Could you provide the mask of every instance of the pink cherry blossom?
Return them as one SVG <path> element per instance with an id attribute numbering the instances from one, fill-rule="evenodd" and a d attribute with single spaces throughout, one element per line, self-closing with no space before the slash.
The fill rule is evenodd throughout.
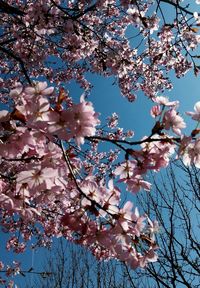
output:
<path id="1" fill-rule="evenodd" d="M 160 106 L 158 105 L 154 106 L 151 108 L 151 109 L 150 113 L 153 118 L 157 117 L 157 116 L 161 115 L 161 111 L 162 113 Z"/>
<path id="2" fill-rule="evenodd" d="M 172 107 L 176 108 L 179 104 L 179 101 L 169 101 L 169 99 L 167 97 L 163 96 L 156 96 L 158 97 L 154 97 L 152 100 L 158 104 L 163 105 L 168 107 Z"/>
<path id="3" fill-rule="evenodd" d="M 121 165 L 115 169 L 114 174 L 121 177 L 120 178 L 120 179 L 124 179 L 129 178 L 133 175 L 134 168 L 136 167 L 136 161 L 128 161 L 121 163 Z"/>
<path id="4" fill-rule="evenodd" d="M 141 176 L 137 175 L 133 177 L 129 179 L 128 178 L 126 182 L 128 191 L 133 192 L 131 193 L 136 193 L 140 190 L 143 189 L 147 191 L 150 191 L 151 187 L 151 183 L 147 182 L 149 181 L 144 181 Z"/>
<path id="5" fill-rule="evenodd" d="M 30 96 L 34 96 L 38 95 L 47 96 L 52 94 L 54 90 L 54 87 L 46 87 L 48 86 L 47 82 L 37 82 L 33 84 L 33 87 L 28 86 L 30 87 L 25 88 L 24 93 L 28 95 L 30 98 Z"/>
<path id="6" fill-rule="evenodd" d="M 114 112 L 111 116 L 111 117 L 108 118 L 109 121 L 108 126 L 113 129 L 114 128 L 118 125 L 118 120 L 119 116 L 115 113 Z"/>
<path id="7" fill-rule="evenodd" d="M 183 155 L 183 161 L 186 166 L 193 164 L 198 168 L 200 168 L 200 140 L 199 138 L 192 143 L 188 144 Z"/>
<path id="8" fill-rule="evenodd" d="M 42 185 L 42 189 L 51 189 L 54 185 L 54 180 L 57 175 L 57 173 L 56 169 L 45 167 L 44 168 L 39 165 L 38 165 L 32 168 L 31 170 L 27 165 L 27 170 L 23 171 L 20 172 L 17 176 L 17 181 L 19 184 L 23 184 L 27 183 L 30 188 L 31 189 L 36 190 L 40 188 Z"/>
<path id="9" fill-rule="evenodd" d="M 95 127 L 101 123 L 98 119 L 98 115 L 94 110 L 92 103 L 90 102 L 85 101 L 83 97 L 82 96 L 80 104 L 73 104 L 69 109 L 61 111 L 60 118 L 57 123 L 52 125 L 48 130 L 52 133 L 57 133 L 60 137 L 64 139 L 68 139 L 75 138 L 76 141 L 78 145 L 79 146 L 84 143 L 84 137 L 88 136 L 92 136 L 95 135 L 96 129 Z"/>
<path id="10" fill-rule="evenodd" d="M 140 265 L 142 268 L 146 266 L 148 262 L 156 262 L 158 258 L 158 256 L 155 252 L 155 249 L 158 249 L 158 247 L 154 248 L 150 247 L 150 249 L 146 252 L 144 256 L 140 257 L 140 260 L 139 258 Z"/>
<path id="11" fill-rule="evenodd" d="M 17 82 L 16 84 L 15 82 L 14 89 L 11 90 L 9 95 L 10 95 L 11 98 L 15 98 L 19 97 L 23 90 L 23 87 L 21 83 Z"/>
<path id="12" fill-rule="evenodd" d="M 192 119 L 198 121 L 199 123 L 200 119 L 200 101 L 198 102 L 194 105 L 194 111 L 196 112 L 186 112 L 187 115 L 192 116 Z"/>
<path id="13" fill-rule="evenodd" d="M 186 126 L 186 125 L 182 117 L 178 115 L 177 111 L 173 109 L 166 111 L 164 115 L 163 122 L 165 129 L 168 130 L 171 128 L 175 134 L 180 135 L 182 134 L 181 129 L 185 128 Z"/>
<path id="14" fill-rule="evenodd" d="M 141 190 L 150 191 L 151 187 L 148 176 L 149 172 L 155 173 L 166 167 L 174 157 L 183 159 L 185 165 L 194 165 L 200 169 L 200 148 L 199 129 L 194 129 L 187 135 L 183 135 L 182 130 L 187 126 L 178 111 L 179 102 L 170 100 L 162 94 L 173 88 L 171 76 L 182 77 L 188 70 L 193 70 L 196 76 L 199 72 L 198 49 L 200 38 L 198 34 L 199 16 L 197 12 L 186 12 L 192 7 L 185 7 L 181 1 L 167 1 L 168 7 L 176 10 L 175 21 L 165 15 L 162 0 L 155 5 L 154 1 L 43 1 L 8 1 L 16 14 L 1 11 L 1 49 L 0 108 L 0 184 L 1 226 L 13 236 L 7 241 L 7 248 L 21 254 L 28 247 L 27 242 L 32 240 L 33 234 L 39 237 L 34 246 L 48 246 L 53 237 L 63 237 L 86 247 L 99 259 L 119 259 L 134 269 L 140 267 L 145 268 L 149 262 L 157 261 L 155 237 L 159 227 L 157 220 L 151 221 L 147 215 L 141 215 L 130 199 Z M 96 101 L 92 91 L 95 75 L 113 79 L 113 85 L 117 85 L 124 99 L 132 102 L 143 96 L 154 105 L 150 112 L 152 117 L 158 117 L 148 135 L 135 140 L 133 131 L 118 126 L 119 115 L 112 111 L 109 117 L 102 115 L 104 125 L 100 126 L 100 117 L 91 101 Z M 11 277 L 20 272 L 19 266 L 16 262 L 10 266 L 5 264 L 7 276 Z M 78 103 L 72 98 L 79 96 L 71 94 L 71 86 L 75 82 L 82 91 L 83 95 Z M 200 121 L 200 102 L 196 102 L 193 112 L 186 112 L 196 121 Z M 2 279 L 3 286 L 13 287 L 12 281 Z M 142 112 L 136 120 L 143 121 Z M 127 123 L 132 126 L 138 123 Z"/>
<path id="15" fill-rule="evenodd" d="M 55 103 L 51 104 L 48 90 L 42 95 L 47 86 L 38 83 L 38 91 L 22 87 L 22 91 L 19 97 L 20 101 L 16 101 L 15 109 L 11 112 L 4 110 L 1 117 L 2 133 L 8 133 L 6 138 L 1 141 L 1 150 L 0 154 L 4 163 L 8 165 L 1 180 L 1 204 L 3 208 L 18 214 L 25 219 L 40 219 L 43 215 L 42 211 L 47 208 L 62 215 L 57 223 L 41 222 L 46 232 L 73 238 L 73 233 L 78 233 L 78 242 L 89 247 L 98 258 L 111 257 L 116 257 L 124 261 L 133 267 L 144 267 L 149 263 L 158 260 L 155 251 L 155 234 L 158 229 L 158 222 L 153 222 L 145 215 L 140 216 L 137 208 L 133 209 L 133 204 L 129 201 L 120 207 L 121 195 L 122 191 L 116 186 L 119 181 L 124 183 L 127 191 L 135 194 L 142 189 L 150 192 L 151 183 L 145 180 L 148 170 L 159 171 L 162 167 L 166 167 L 171 156 L 174 152 L 175 144 L 172 136 L 162 133 L 163 128 L 176 132 L 185 127 L 185 124 L 174 108 L 164 112 L 163 120 L 160 124 L 161 130 L 148 137 L 142 137 L 140 148 L 130 149 L 123 148 L 126 152 L 125 161 L 121 161 L 112 168 L 113 163 L 117 160 L 117 153 L 98 152 L 98 141 L 102 140 L 110 142 L 114 145 L 120 140 L 120 145 L 129 144 L 126 140 L 126 134 L 119 127 L 109 127 L 116 130 L 105 138 L 102 132 L 96 137 L 96 127 L 99 123 L 98 115 L 94 110 L 92 103 L 82 98 L 80 103 L 75 105 L 72 101 L 67 107 L 65 97 L 56 98 Z M 183 136 L 180 140 L 181 151 L 179 154 L 187 165 L 194 163 L 198 168 L 200 162 L 199 157 L 198 141 L 189 137 L 185 146 Z M 149 244 L 146 250 L 141 253 L 131 248 L 134 241 L 145 241 L 146 238 Z M 82 150 L 80 144 L 90 140 L 91 135 L 91 151 L 87 152 L 84 162 L 79 154 Z M 24 243 L 17 243 L 14 248 L 17 253 L 24 251 L 25 247 Z M 111 170 L 110 181 L 105 180 L 107 169 Z M 31 105 L 31 97 L 35 98 L 35 104 Z M 102 162 L 109 155 L 107 164 Z M 94 161 L 96 166 L 92 167 L 90 161 Z M 74 146 L 73 138 L 79 146 Z M 94 244 L 99 247 L 93 250 Z M 6 177 L 11 179 L 9 183 Z M 73 146 L 69 147 L 72 141 Z M 114 182 L 118 177 L 118 182 Z M 98 175 L 97 171 L 102 173 Z M 70 192 L 66 194 L 66 190 Z"/>

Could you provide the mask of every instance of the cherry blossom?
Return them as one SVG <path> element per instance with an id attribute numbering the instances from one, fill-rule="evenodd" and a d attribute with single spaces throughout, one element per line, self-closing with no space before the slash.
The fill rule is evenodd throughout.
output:
<path id="1" fill-rule="evenodd" d="M 20 184 L 26 184 L 28 185 L 30 189 L 36 190 L 40 189 L 44 190 L 45 189 L 50 189 L 54 186 L 53 181 L 57 174 L 57 172 L 55 169 L 44 167 L 46 168 L 42 168 L 40 165 L 31 167 L 35 169 L 32 169 L 31 171 L 30 167 L 27 166 L 27 170 L 26 171 L 22 171 L 18 174 L 17 178 L 17 182 Z M 43 185 L 45 186 L 40 188 L 38 187 L 43 186 Z"/>
<path id="2" fill-rule="evenodd" d="M 194 106 L 194 111 L 196 112 L 186 112 L 187 115 L 192 116 L 192 119 L 198 121 L 199 123 L 200 119 L 200 102 L 197 102 Z"/>
<path id="3" fill-rule="evenodd" d="M 138 175 L 136 175 L 133 179 L 129 179 L 126 181 L 127 185 L 128 192 L 129 191 L 130 191 L 134 193 L 138 192 L 141 189 L 143 189 L 147 191 L 150 191 L 151 183 L 147 182 L 149 181 L 145 181 Z"/>
<path id="4" fill-rule="evenodd" d="M 176 133 L 177 135 L 181 135 L 181 129 L 185 128 L 186 126 L 186 125 L 182 117 L 178 115 L 177 111 L 173 109 L 172 109 L 165 112 L 163 122 L 165 129 L 169 130 L 171 128 L 175 134 Z"/>
<path id="5" fill-rule="evenodd" d="M 24 93 L 30 97 L 40 95 L 44 96 L 51 95 L 53 93 L 54 89 L 54 87 L 46 87 L 48 86 L 47 82 L 38 82 L 34 83 L 33 87 L 29 87 L 25 88 Z"/>
<path id="6" fill-rule="evenodd" d="M 163 105 L 169 107 L 175 107 L 175 108 L 179 105 L 179 101 L 169 101 L 169 99 L 167 97 L 163 96 L 158 96 L 154 98 L 153 97 L 153 101 L 157 103 L 158 104 Z"/>
<path id="7" fill-rule="evenodd" d="M 8 232 L 7 250 L 22 254 L 34 238 L 34 248 L 42 246 L 49 247 L 53 237 L 62 237 L 86 247 L 99 259 L 119 259 L 134 269 L 140 267 L 145 268 L 149 263 L 157 261 L 159 254 L 155 235 L 158 231 L 160 225 L 155 218 L 154 222 L 132 203 L 136 193 L 153 193 L 152 185 L 149 181 L 148 173 L 155 173 L 168 166 L 171 160 L 181 158 L 186 166 L 193 165 L 200 167 L 200 145 L 199 130 L 196 126 L 189 134 L 185 134 L 186 123 L 179 113 L 179 101 L 167 99 L 167 91 L 173 88 L 170 75 L 174 73 L 178 78 L 184 76 L 192 68 L 195 75 L 199 74 L 198 51 L 200 39 L 198 32 L 199 16 L 181 1 L 51 1 L 18 1 L 8 0 L 8 11 L 1 10 L 1 36 L 0 57 L 1 65 L 0 96 L 1 107 L 0 116 L 0 198 L 1 208 L 0 219 L 2 230 Z M 135 139 L 134 132 L 118 126 L 119 116 L 114 111 L 109 117 L 96 112 L 93 90 L 92 74 L 113 79 L 113 84 L 118 86 L 125 101 L 133 102 L 143 95 L 152 106 L 150 110 L 152 127 L 147 136 Z M 5 270 L 8 277 L 16 275 L 21 271 L 18 263 L 14 262 L 12 267 L 0 261 L 0 271 Z M 185 112 L 194 120 L 200 122 L 200 101 L 194 105 L 194 112 Z M 82 96 L 76 101 L 79 91 L 75 96 L 70 90 L 70 83 L 75 83 L 80 87 Z M 166 21 L 163 5 L 168 5 L 174 19 Z M 0 278 L 0 282 L 11 287 L 13 283 Z M 142 113 L 137 120 L 143 119 Z"/>
<path id="8" fill-rule="evenodd" d="M 87 136 L 91 136 L 95 135 L 96 130 L 95 126 L 99 124 L 100 122 L 98 118 L 98 114 L 94 112 L 94 110 L 91 102 L 89 102 L 85 101 L 83 97 L 81 97 L 80 104 L 74 104 L 67 110 L 62 110 L 60 113 L 60 117 L 57 122 L 52 124 L 49 129 L 50 133 L 57 134 L 62 138 L 66 140 L 68 140 L 74 137 L 76 141 L 79 146 L 84 143 L 84 137 Z"/>
<path id="9" fill-rule="evenodd" d="M 183 161 L 186 166 L 193 164 L 198 168 L 200 168 L 200 139 L 198 139 L 194 142 L 189 144 L 188 145 L 185 150 L 185 153 L 183 155 Z"/>
<path id="10" fill-rule="evenodd" d="M 140 265 L 141 267 L 145 267 L 148 262 L 156 262 L 158 258 L 158 256 L 155 252 L 155 249 L 158 249 L 158 247 L 155 248 L 151 247 L 150 248 L 146 253 L 145 256 L 140 257 L 139 262 L 140 260 Z"/>
<path id="11" fill-rule="evenodd" d="M 111 128 L 115 128 L 117 126 L 118 122 L 118 118 L 119 118 L 117 114 L 114 112 L 111 117 L 108 118 L 109 121 L 108 126 Z"/>
<path id="12" fill-rule="evenodd" d="M 98 258 L 115 257 L 127 262 L 131 267 L 145 267 L 148 262 L 157 261 L 156 246 L 150 246 L 143 254 L 133 249 L 132 244 L 136 239 L 149 239 L 149 243 L 154 243 L 158 225 L 156 221 L 152 222 L 146 215 L 140 216 L 137 207 L 133 212 L 133 205 L 130 201 L 120 208 L 121 190 L 114 183 L 114 178 L 119 177 L 119 182 L 123 182 L 126 186 L 126 190 L 132 193 L 136 193 L 142 189 L 150 192 L 151 183 L 143 179 L 149 170 L 159 170 L 169 164 L 169 157 L 173 154 L 175 142 L 170 143 L 165 134 L 161 135 L 154 134 L 141 140 L 141 150 L 127 149 L 122 145 L 130 143 L 125 140 L 118 141 L 123 134 L 118 132 L 118 137 L 94 136 L 97 132 L 96 127 L 100 122 L 91 102 L 87 102 L 82 96 L 80 104 L 70 103 L 69 108 L 66 104 L 65 99 L 60 93 L 55 99 L 55 104 L 49 101 L 54 89 L 48 89 L 46 84 L 35 83 L 33 89 L 21 86 L 14 110 L 10 112 L 3 110 L 1 116 L 2 133 L 7 133 L 7 137 L 1 141 L 1 161 L 6 170 L 2 170 L 1 179 L 1 203 L 4 209 L 18 213 L 23 220 L 40 222 L 46 232 L 64 236 L 87 246 Z M 98 146 L 98 141 L 108 141 L 126 151 L 126 160 L 118 165 L 113 172 L 113 179 L 109 180 L 107 184 L 105 179 L 98 179 L 95 168 L 89 170 L 89 174 L 87 174 L 88 165 L 87 161 L 81 167 L 81 160 L 77 150 L 71 147 L 68 151 L 67 147 L 74 138 L 81 152 L 81 145 L 86 141 L 97 141 L 88 155 L 90 161 L 94 159 L 102 167 L 101 159 L 106 157 L 106 153 L 98 153 L 98 157 L 94 154 Z M 162 126 L 153 129 L 171 129 L 181 135 L 181 130 L 186 125 L 173 107 L 164 113 Z M 198 167 L 199 163 L 198 154 L 198 139 L 182 149 L 183 160 L 187 165 L 193 163 Z M 17 253 L 22 253 L 26 248 L 26 242 L 20 242 L 14 235 L 7 243 L 7 249 L 12 249 Z M 46 210 L 60 214 L 59 221 L 50 228 L 48 221 L 43 222 L 46 214 Z M 165 99 L 157 99 L 160 105 L 174 107 L 174 103 L 170 104 Z M 116 123 L 111 128 L 121 132 Z M 30 98 L 35 98 L 35 104 L 31 105 Z M 132 259 L 127 256 L 127 251 L 131 251 Z M 93 250 L 94 243 L 99 246 L 97 250 Z M 115 162 L 117 158 L 112 156 L 111 162 Z M 18 144 L 12 145 L 17 138 Z M 103 230 L 98 228 L 103 225 Z M 17 95 L 13 91 L 11 95 Z M 70 192 L 66 194 L 66 189 Z"/>
<path id="13" fill-rule="evenodd" d="M 130 178 L 133 174 L 134 169 L 136 166 L 136 161 L 128 161 L 121 163 L 121 165 L 115 169 L 114 173 L 115 175 L 119 175 L 120 177 L 120 179 Z"/>
<path id="14" fill-rule="evenodd" d="M 151 108 L 151 109 L 150 113 L 153 118 L 157 117 L 157 116 L 161 115 L 161 111 L 162 113 L 160 106 L 158 105 L 154 106 Z"/>

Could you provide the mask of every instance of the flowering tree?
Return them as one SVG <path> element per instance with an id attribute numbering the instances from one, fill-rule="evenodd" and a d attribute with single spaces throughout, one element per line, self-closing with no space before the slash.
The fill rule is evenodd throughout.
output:
<path id="1" fill-rule="evenodd" d="M 157 242 L 160 247 L 158 261 L 155 263 L 149 263 L 146 269 L 131 270 L 128 266 L 116 261 L 102 262 L 97 261 L 84 249 L 79 248 L 64 240 L 60 239 L 44 260 L 44 271 L 52 271 L 48 277 L 37 276 L 37 281 L 27 281 L 27 288 L 31 286 L 40 288 L 47 287 L 58 288 L 71 287 L 69 288 L 77 287 L 88 288 L 92 287 L 107 288 L 114 287 L 139 288 L 167 287 L 165 288 L 181 288 L 185 287 L 196 288 L 199 286 L 200 261 L 199 254 L 199 246 L 200 236 L 198 232 L 199 200 L 200 200 L 199 193 L 200 188 L 199 181 L 199 175 L 200 171 L 195 166 L 187 167 L 180 161 L 176 161 L 168 166 L 166 170 L 157 175 L 152 174 L 152 189 L 153 193 L 138 193 L 136 201 L 142 210 L 158 220 L 160 227 L 156 236 Z"/>
<path id="2" fill-rule="evenodd" d="M 182 1 L 164 0 L 148 1 L 142 0 L 128 1 L 63 1 L 57 0 L 39 1 L 0 1 L 1 20 L 1 38 L 0 45 L 1 77 L 0 148 L 1 173 L 0 178 L 1 225 L 4 231 L 13 233 L 7 244 L 7 249 L 19 253 L 24 252 L 27 242 L 36 237 L 38 242 L 34 245 L 46 245 L 52 236 L 61 237 L 88 247 L 98 259 L 116 258 L 128 264 L 131 268 L 144 267 L 149 263 L 157 260 L 155 234 L 157 230 L 157 222 L 152 222 L 147 215 L 140 215 L 138 209 L 130 201 L 124 202 L 124 193 L 119 183 L 123 183 L 128 193 L 136 193 L 142 189 L 149 191 L 152 185 L 145 178 L 149 171 L 157 172 L 168 165 L 172 157 L 182 158 L 185 164 L 200 167 L 200 142 L 198 126 L 187 136 L 181 130 L 187 126 L 178 112 L 178 101 L 170 102 L 165 96 L 161 96 L 164 90 L 173 88 L 168 75 L 170 71 L 174 71 L 177 77 L 184 76 L 189 69 L 193 69 L 195 76 L 199 72 L 197 48 L 200 40 L 198 33 L 199 15 Z M 88 100 L 93 85 L 86 80 L 88 73 L 114 78 L 122 94 L 130 102 L 135 101 L 140 90 L 152 103 L 151 115 L 156 121 L 149 135 L 140 139 L 132 140 L 134 133 L 130 131 L 124 132 L 117 124 L 118 117 L 114 112 L 107 122 L 107 127 L 101 127 L 99 114 L 95 112 L 92 102 Z M 84 91 L 79 103 L 74 102 L 73 95 L 68 95 L 67 84 L 74 79 Z M 186 113 L 198 124 L 200 119 L 200 101 L 194 106 L 194 112 Z M 7 275 L 21 271 L 17 264 L 15 268 L 7 267 Z M 172 13 L 173 17 L 168 17 L 163 8 L 167 6 Z M 113 149 L 103 149 L 101 144 L 108 142 Z"/>

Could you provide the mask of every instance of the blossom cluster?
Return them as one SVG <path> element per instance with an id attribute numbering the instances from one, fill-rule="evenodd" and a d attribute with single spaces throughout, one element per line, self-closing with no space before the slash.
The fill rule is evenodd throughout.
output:
<path id="1" fill-rule="evenodd" d="M 193 65 L 196 56 L 192 53 L 198 46 L 200 40 L 198 30 L 199 17 L 197 12 L 194 12 L 193 17 L 182 16 L 181 4 L 176 7 L 178 12 L 171 24 L 163 23 L 155 11 L 162 10 L 162 2 L 156 5 L 156 1 L 119 1 L 95 1 L 93 5 L 85 1 L 70 1 L 66 3 L 62 1 L 30 1 L 17 1 L 19 9 L 15 11 L 24 16 L 19 20 L 5 13 L 1 21 L 2 33 L 1 40 L 4 45 L 2 50 L 5 54 L 2 67 L 2 75 L 12 67 L 11 78 L 1 82 L 1 86 L 8 87 L 13 78 L 16 78 L 16 73 L 22 74 L 30 83 L 30 77 L 38 77 L 42 75 L 59 85 L 73 80 L 77 81 L 83 89 L 88 90 L 92 87 L 86 78 L 88 72 L 100 74 L 104 76 L 114 76 L 120 88 L 122 94 L 130 101 L 134 101 L 138 91 L 142 90 L 148 97 L 152 97 L 166 89 L 171 89 L 172 85 L 166 72 L 174 70 L 178 78 L 184 75 L 189 69 L 194 68 L 194 72 L 198 74 L 198 65 Z M 136 47 L 128 36 L 130 30 L 139 35 Z M 15 1 L 11 0 L 6 2 L 11 5 L 16 5 Z M 20 65 L 12 65 L 12 59 L 16 63 Z"/>
<path id="2" fill-rule="evenodd" d="M 10 288 L 17 287 L 14 283 L 14 281 L 10 279 L 10 280 L 7 281 L 6 276 L 7 277 L 15 276 L 21 272 L 20 263 L 16 261 L 13 261 L 12 265 L 6 265 L 6 267 L 2 261 L 0 261 L 0 272 L 5 273 L 5 275 L 6 277 L 0 277 L 0 285 L 6 285 L 7 288 Z"/>
<path id="3" fill-rule="evenodd" d="M 25 87 L 18 83 L 10 92 L 13 110 L 1 110 L 0 115 L 1 132 L 0 153 L 1 168 L 0 181 L 1 223 L 5 230 L 14 232 L 20 230 L 22 241 L 14 235 L 7 241 L 7 249 L 22 254 L 26 248 L 26 243 L 34 234 L 34 225 L 39 222 L 44 231 L 43 235 L 37 229 L 37 234 L 40 235 L 40 242 L 52 235 L 59 237 L 63 236 L 70 240 L 88 247 L 98 259 L 116 258 L 129 264 L 132 268 L 145 267 L 148 262 L 153 262 L 157 260 L 155 234 L 158 229 L 158 221 L 152 222 L 147 215 L 140 215 L 138 209 L 129 201 L 122 204 L 122 194 L 120 185 L 116 186 L 117 182 L 123 182 L 126 186 L 126 190 L 134 194 L 141 190 L 151 191 L 151 183 L 146 180 L 148 171 L 157 171 L 167 166 L 178 145 L 178 157 L 182 157 L 186 165 L 194 164 L 200 168 L 199 138 L 184 135 L 182 131 L 186 125 L 183 119 L 177 112 L 178 101 L 171 102 L 164 96 L 155 97 L 152 102 L 157 104 L 151 108 L 151 117 L 158 118 L 150 136 L 142 139 L 137 143 L 120 140 L 101 133 L 96 129 L 100 122 L 92 104 L 82 97 L 79 104 L 69 103 L 63 90 L 59 93 L 52 87 L 47 87 L 47 82 L 37 82 L 32 86 Z M 98 147 L 100 141 L 108 141 L 125 151 L 125 161 L 119 162 L 116 167 L 117 154 L 113 150 L 107 164 L 101 161 L 110 154 L 99 152 Z M 194 108 L 195 112 L 186 112 L 194 120 L 199 122 L 200 116 L 199 101 Z M 118 117 L 114 114 L 107 120 L 111 130 L 118 129 L 116 121 Z M 85 141 L 92 144 L 90 152 L 86 152 L 85 161 L 81 155 L 85 148 Z M 125 148 L 122 144 L 136 145 L 140 144 L 140 149 Z M 108 181 L 107 169 L 111 169 L 110 180 Z M 170 131 L 180 137 L 172 137 Z M 94 161 L 96 166 L 88 164 Z"/>
<path id="4" fill-rule="evenodd" d="M 141 190 L 151 193 L 151 184 L 148 178 L 148 171 L 157 172 L 168 165 L 172 157 L 181 158 L 185 165 L 194 165 L 200 168 L 200 142 L 198 126 L 200 119 L 200 102 L 195 103 L 194 112 L 186 112 L 198 125 L 189 135 L 184 134 L 186 124 L 182 116 L 178 111 L 178 101 L 169 101 L 163 94 L 164 90 L 173 88 L 168 74 L 173 71 L 177 77 L 182 77 L 189 69 L 193 69 L 195 76 L 199 73 L 198 56 L 195 52 L 200 43 L 199 28 L 200 18 L 197 12 L 193 13 L 179 1 L 128 1 L 120 0 L 95 1 L 10 0 L 1 2 L 1 29 L 0 60 L 1 64 L 0 99 L 3 108 L 0 112 L 0 222 L 3 230 L 12 234 L 7 243 L 7 249 L 22 254 L 26 248 L 26 243 L 36 236 L 37 240 L 36 246 L 47 246 L 53 236 L 65 238 L 88 247 L 98 259 L 118 258 L 133 268 L 142 267 L 157 260 L 156 233 L 158 229 L 158 223 L 149 219 L 149 215 L 141 214 L 131 201 L 123 202 L 125 190 L 133 196 Z M 87 97 L 92 87 L 86 77 L 92 73 L 106 77 L 113 77 L 123 96 L 133 103 L 141 91 L 153 104 L 150 113 L 155 123 L 149 136 L 145 136 L 138 141 L 132 141 L 135 132 L 118 127 L 119 116 L 115 113 L 108 117 L 106 126 L 100 127 L 99 115 Z M 75 103 L 65 88 L 71 81 L 77 82 L 84 91 L 79 103 Z M 173 20 L 167 23 L 162 4 L 171 6 Z M 101 143 L 110 143 L 104 152 Z M 46 79 L 42 82 L 35 82 L 36 79 Z M 48 87 L 49 83 L 54 83 L 52 87 Z"/>

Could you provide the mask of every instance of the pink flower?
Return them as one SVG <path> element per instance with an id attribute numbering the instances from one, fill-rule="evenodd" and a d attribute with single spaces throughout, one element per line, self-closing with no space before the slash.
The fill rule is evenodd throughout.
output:
<path id="1" fill-rule="evenodd" d="M 37 95 L 39 95 L 48 96 L 52 94 L 54 90 L 54 87 L 49 87 L 47 88 L 48 85 L 47 82 L 36 82 L 33 86 L 33 87 L 30 86 L 25 88 L 24 92 L 26 92 L 24 93 L 30 96 Z"/>
<path id="2" fill-rule="evenodd" d="M 163 121 L 164 127 L 167 131 L 168 130 L 171 128 L 175 134 L 180 135 L 181 135 L 181 129 L 185 128 L 186 126 L 186 125 L 182 117 L 178 115 L 177 111 L 173 109 L 166 111 L 164 115 Z"/>
<path id="3" fill-rule="evenodd" d="M 194 111 L 196 112 L 186 112 L 186 114 L 192 116 L 192 119 L 197 121 L 200 122 L 200 101 L 198 102 L 194 105 Z"/>
<path id="4" fill-rule="evenodd" d="M 137 175 L 129 179 L 127 179 L 126 184 L 127 182 L 127 187 L 128 191 L 129 191 L 135 194 L 136 193 L 141 189 L 143 189 L 147 191 L 150 191 L 151 187 L 151 183 L 150 183 L 146 181 L 144 181 L 140 175 Z"/>
<path id="5" fill-rule="evenodd" d="M 32 189 L 36 189 L 36 193 L 38 188 L 38 187 L 42 187 L 43 191 L 45 189 L 51 189 L 54 185 L 54 180 L 57 175 L 57 170 L 52 168 L 48 168 L 48 167 L 43 168 L 39 165 L 35 166 L 27 168 L 27 170 L 20 172 L 17 176 L 17 182 L 20 184 L 27 183 L 30 188 Z"/>
<path id="6" fill-rule="evenodd" d="M 157 220 L 152 221 L 148 218 L 147 217 L 149 226 L 147 228 L 147 232 L 151 235 L 149 235 L 152 241 L 155 241 L 155 234 L 158 233 L 158 232 L 160 228 L 159 224 Z"/>
<path id="7" fill-rule="evenodd" d="M 16 97 L 17 99 L 22 92 L 23 91 L 23 87 L 21 83 L 17 82 L 16 84 L 15 82 L 15 88 L 11 90 L 9 94 L 11 96 L 9 97 L 15 98 Z"/>
<path id="8" fill-rule="evenodd" d="M 108 127 L 112 128 L 110 129 L 116 128 L 117 124 L 118 126 L 118 121 L 119 117 L 115 112 L 109 117 L 108 118 Z"/>
<path id="9" fill-rule="evenodd" d="M 174 101 L 170 102 L 167 97 L 163 96 L 157 96 L 159 97 L 154 97 L 153 100 L 155 102 L 158 104 L 163 105 L 169 107 L 177 107 L 179 105 L 179 101 Z"/>
<path id="10" fill-rule="evenodd" d="M 2 193 L 0 195 L 0 203 L 2 208 L 3 206 L 3 208 L 8 210 L 8 211 L 13 209 L 14 207 L 14 203 L 12 199 L 8 196 Z"/>
<path id="11" fill-rule="evenodd" d="M 133 174 L 134 169 L 136 166 L 136 161 L 126 161 L 122 163 L 121 164 L 121 165 L 117 167 L 114 171 L 114 175 L 118 176 L 121 178 L 119 179 L 123 179 L 130 178 Z"/>
<path id="12" fill-rule="evenodd" d="M 51 131 L 52 133 L 55 128 L 54 132 L 58 134 L 58 136 L 62 138 L 67 139 L 75 138 L 76 141 L 78 145 L 79 146 L 84 143 L 84 137 L 88 136 L 92 136 L 95 135 L 96 130 L 96 126 L 101 122 L 97 119 L 98 115 L 94 110 L 92 103 L 90 102 L 85 101 L 83 97 L 82 96 L 79 104 L 73 104 L 68 110 L 64 111 L 61 112 L 61 117 L 60 121 L 61 125 L 59 130 L 59 125 L 55 126 L 56 127 L 51 127 Z M 58 129 L 58 132 L 56 132 L 56 129 Z"/>
<path id="13" fill-rule="evenodd" d="M 179 157 L 184 155 L 186 153 L 187 149 L 191 143 L 192 139 L 192 137 L 190 136 L 185 136 L 185 135 L 181 137 L 181 141 L 179 145 L 178 151 L 177 155 L 178 154 L 177 158 L 179 158 Z"/>
<path id="14" fill-rule="evenodd" d="M 24 100 L 24 105 L 18 105 L 16 106 L 17 110 L 21 112 L 26 118 L 28 126 L 35 124 L 36 125 L 42 125 L 46 128 L 46 122 L 48 122 L 48 124 L 55 124 L 56 120 L 57 122 L 59 118 L 59 116 L 56 112 L 51 110 L 50 104 L 47 98 L 42 96 L 38 96 L 35 100 L 33 105 L 32 101 L 28 101 Z"/>
<path id="15" fill-rule="evenodd" d="M 158 105 L 154 106 L 151 108 L 151 109 L 150 113 L 153 118 L 157 117 L 157 116 L 161 115 L 161 111 L 162 113 L 160 106 Z"/>
<path id="16" fill-rule="evenodd" d="M 200 138 L 198 138 L 194 143 L 190 143 L 186 148 L 186 150 L 184 154 L 183 155 L 183 163 L 187 166 L 193 164 L 198 168 L 200 168 Z"/>
<path id="17" fill-rule="evenodd" d="M 102 196 L 103 204 L 104 208 L 106 208 L 108 212 L 112 214 L 116 214 L 119 212 L 119 208 L 120 196 L 120 192 L 119 188 L 115 187 L 113 181 L 113 179 L 112 179 L 108 181 L 108 188 L 102 188 L 100 191 L 100 192 Z M 101 214 L 102 216 L 104 213 L 104 211 L 102 211 Z"/>
<path id="18" fill-rule="evenodd" d="M 96 182 L 91 180 L 84 180 L 82 184 L 84 185 L 81 185 L 81 189 L 84 194 L 92 200 L 93 200 L 99 203 L 100 199 L 101 196 L 99 192 L 99 188 Z M 83 203 L 86 204 L 88 202 L 89 206 L 91 203 L 87 199 L 84 200 L 87 200 L 87 201 Z"/>
<path id="19" fill-rule="evenodd" d="M 148 262 L 156 262 L 158 258 L 158 255 L 156 254 L 154 250 L 158 248 L 159 247 L 150 247 L 150 249 L 146 252 L 144 256 L 140 257 L 139 263 L 140 261 L 140 267 L 142 267 L 142 268 L 146 266 Z"/>
<path id="20" fill-rule="evenodd" d="M 123 229 L 123 232 L 126 231 L 130 233 L 134 238 L 135 236 L 139 237 L 145 226 L 146 216 L 140 216 L 139 213 L 137 206 L 133 212 L 133 203 L 129 201 L 128 201 L 124 204 L 123 208 L 120 209 L 120 216 L 121 216 L 118 221 L 120 221 L 120 225 Z"/>

